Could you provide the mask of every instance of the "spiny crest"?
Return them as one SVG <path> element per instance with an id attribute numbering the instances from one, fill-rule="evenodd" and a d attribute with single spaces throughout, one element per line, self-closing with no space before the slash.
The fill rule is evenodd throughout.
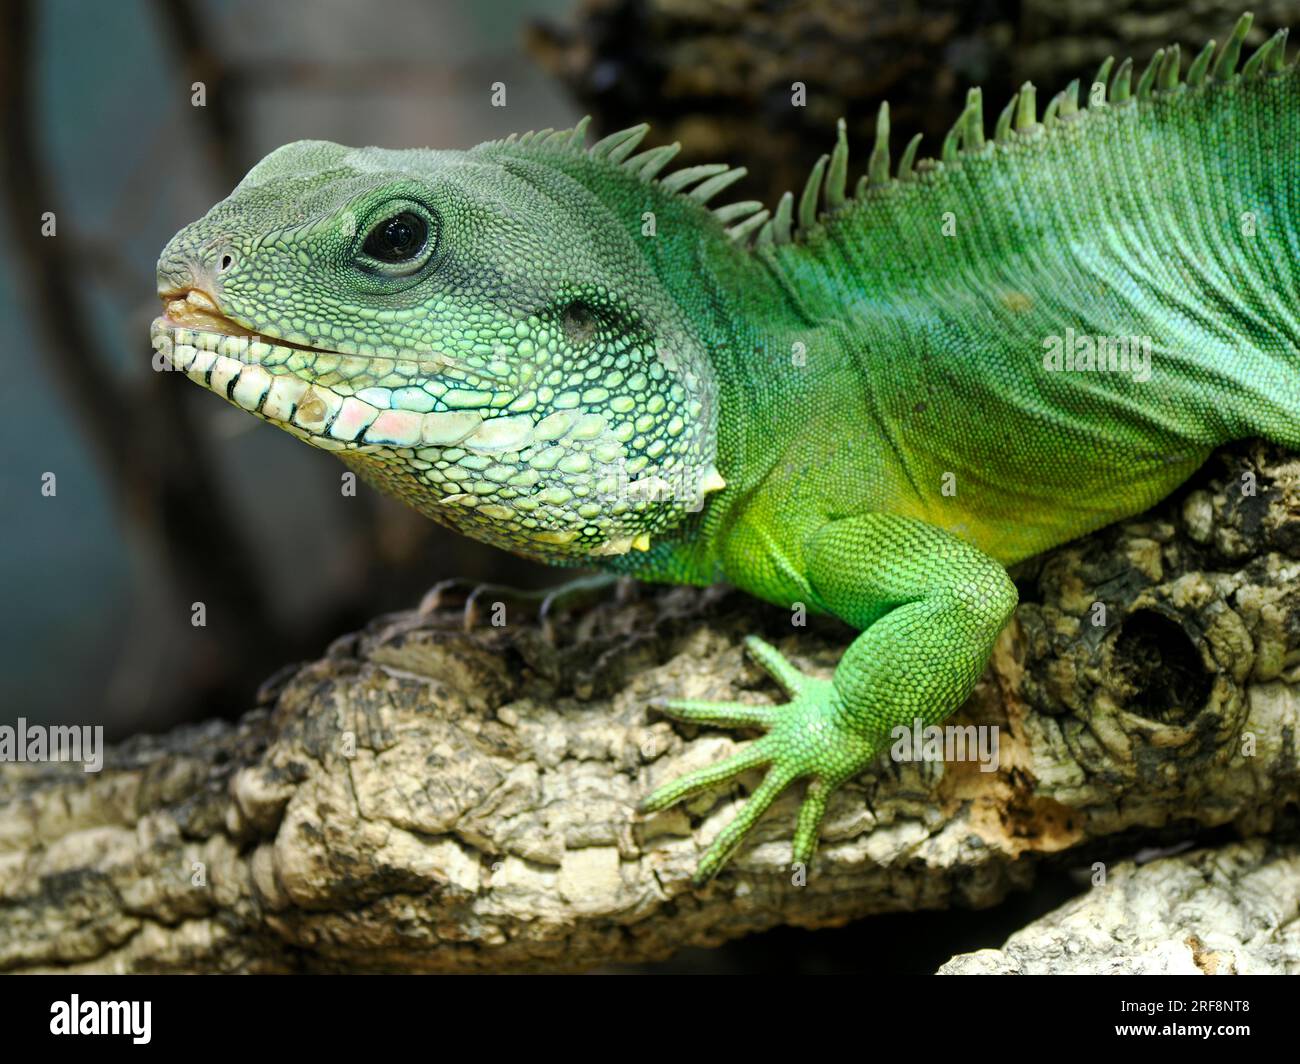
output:
<path id="1" fill-rule="evenodd" d="M 916 159 L 922 134 L 914 134 L 902 153 L 896 171 L 891 169 L 889 104 L 880 104 L 874 146 L 851 195 L 847 193 L 848 149 L 846 123 L 839 119 L 835 147 L 816 161 L 797 201 L 789 190 L 782 195 L 774 212 L 753 200 L 731 203 L 711 210 L 730 238 L 743 246 L 785 245 L 818 226 L 819 219 L 870 193 L 917 179 L 920 174 L 989 150 L 992 144 L 1011 144 L 1018 138 L 1032 137 L 1106 107 L 1120 106 L 1235 77 L 1243 44 L 1252 24 L 1252 14 L 1242 14 L 1221 50 L 1211 39 L 1192 62 L 1184 80 L 1180 82 L 1181 56 L 1177 43 L 1155 52 L 1133 85 L 1133 61 L 1127 57 L 1112 74 L 1113 56 L 1101 63 L 1081 105 L 1079 78 L 1050 99 L 1039 117 L 1035 85 L 1027 81 L 999 113 L 991 140 L 986 139 L 981 89 L 969 89 L 965 108 L 942 142 L 938 158 Z M 570 130 L 546 130 L 505 138 L 510 143 L 574 153 L 587 152 L 669 192 L 683 195 L 703 205 L 746 175 L 747 169 L 719 164 L 694 165 L 659 176 L 680 150 L 679 142 L 634 153 L 651 127 L 643 124 L 621 130 L 584 147 L 588 116 Z M 1288 31 L 1282 28 L 1261 45 L 1240 69 L 1241 77 L 1254 78 L 1283 71 Z"/>
<path id="2" fill-rule="evenodd" d="M 511 133 L 498 143 L 504 144 L 512 144 L 550 150 L 578 152 L 583 150 L 586 132 L 590 122 L 590 116 L 586 116 L 572 128 L 558 131 L 550 128 L 518 134 Z"/>
<path id="3" fill-rule="evenodd" d="M 982 154 L 993 144 L 1004 144 L 1050 131 L 1056 124 L 1079 119 L 1087 112 L 1180 91 L 1181 58 L 1178 44 L 1156 51 L 1134 84 L 1133 61 L 1127 57 L 1112 74 L 1113 56 L 1102 62 L 1081 107 L 1078 78 L 1050 99 L 1039 118 L 1035 86 L 1027 81 L 999 113 L 991 142 L 986 139 L 981 89 L 969 89 L 965 108 L 944 139 L 937 159 L 916 159 L 921 134 L 914 135 L 904 151 L 895 174 L 891 178 L 889 141 L 890 131 L 888 104 L 882 104 L 878 113 L 875 143 L 864 175 L 858 179 L 852 198 L 860 199 L 868 192 L 915 180 L 920 173 L 958 162 L 963 155 Z M 788 243 L 815 227 L 819 218 L 843 207 L 848 148 L 844 121 L 840 120 L 835 148 L 829 156 L 823 155 L 813 166 L 798 202 L 798 216 L 792 216 L 793 195 L 785 192 L 772 219 L 759 230 L 755 245 Z M 1225 82 L 1236 76 L 1242 46 L 1253 22 L 1251 13 L 1241 15 L 1226 44 L 1216 52 L 1216 41 L 1210 40 L 1194 60 L 1185 78 L 1186 87 L 1196 88 L 1211 82 Z M 1282 28 L 1261 45 L 1242 67 L 1240 75 L 1250 79 L 1283 71 L 1288 31 Z"/>
<path id="4" fill-rule="evenodd" d="M 662 177 L 658 176 L 680 151 L 680 143 L 657 147 L 633 154 L 650 129 L 647 123 L 617 131 L 586 148 L 585 135 L 591 119 L 587 115 L 569 130 L 548 129 L 506 136 L 499 144 L 525 146 L 533 150 L 552 151 L 574 154 L 585 152 L 592 157 L 617 166 L 648 183 L 655 182 L 666 192 L 680 194 L 703 205 L 748 174 L 744 167 L 733 168 L 723 164 L 708 164 L 682 168 Z M 759 201 L 740 201 L 716 208 L 713 212 L 733 240 L 742 242 L 767 220 L 770 214 Z"/>
<path id="5" fill-rule="evenodd" d="M 703 206 L 748 173 L 744 167 L 731 168 L 723 164 L 707 164 L 683 168 L 660 178 L 659 174 L 681 149 L 679 143 L 654 148 L 632 155 L 650 127 L 643 124 L 611 134 L 588 148 L 590 155 L 618 164 L 647 182 L 656 181 L 664 191 L 683 195 Z M 713 213 L 733 240 L 743 242 L 768 219 L 769 213 L 759 201 L 739 201 L 714 209 Z"/>

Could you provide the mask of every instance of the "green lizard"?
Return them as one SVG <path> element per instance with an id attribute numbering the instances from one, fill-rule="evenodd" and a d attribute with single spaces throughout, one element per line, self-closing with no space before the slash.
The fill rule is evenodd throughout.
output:
<path id="1" fill-rule="evenodd" d="M 157 266 L 165 314 L 152 326 L 157 358 L 257 416 L 339 457 L 360 475 L 451 528 L 531 558 L 692 585 L 727 581 L 767 601 L 832 614 L 860 630 L 829 681 L 808 676 L 756 637 L 747 645 L 790 698 L 780 706 L 672 700 L 662 707 L 680 720 L 764 730 L 733 757 L 659 787 L 643 803 L 651 811 L 764 766 L 764 780 L 699 861 L 700 880 L 718 871 L 781 790 L 808 780 L 792 843 L 795 862 L 810 861 L 830 794 L 884 751 L 894 726 L 940 722 L 968 697 L 1018 599 L 1005 566 L 1152 505 L 1189 476 L 1220 443 L 1255 435 L 1300 447 L 1300 318 L 1296 306 L 1300 235 L 1300 80 L 1279 32 L 1238 69 L 1251 18 L 1243 17 L 1222 50 L 1209 43 L 1183 75 L 1177 46 L 1158 52 L 1142 74 L 1106 63 L 1089 87 L 1073 81 L 1040 112 L 1032 84 L 1020 89 L 987 137 L 977 89 L 934 160 L 918 161 L 915 137 L 893 167 L 886 107 L 864 175 L 850 192 L 844 127 L 797 200 L 787 192 L 771 213 L 756 202 L 708 205 L 743 173 L 717 164 L 667 172 L 676 144 L 636 153 L 645 125 L 584 145 L 585 127 L 527 134 L 461 151 L 353 149 L 326 142 L 290 143 L 257 164 L 229 197 L 170 241 Z"/>

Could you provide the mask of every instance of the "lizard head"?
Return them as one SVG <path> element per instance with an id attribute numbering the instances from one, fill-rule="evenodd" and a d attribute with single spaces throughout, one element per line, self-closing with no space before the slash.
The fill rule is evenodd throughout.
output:
<path id="1" fill-rule="evenodd" d="M 159 368 L 175 368 L 243 409 L 344 460 L 354 471 L 428 515 L 479 539 L 531 556 L 562 562 L 648 549 L 650 538 L 680 523 L 721 481 L 714 466 L 716 413 L 713 377 L 703 347 L 629 228 L 591 182 L 619 168 L 581 148 L 581 127 L 552 137 L 550 146 L 508 140 L 461 151 L 353 149 L 326 142 L 290 143 L 257 164 L 227 199 L 173 237 L 157 263 L 158 291 L 166 309 L 151 330 Z"/>

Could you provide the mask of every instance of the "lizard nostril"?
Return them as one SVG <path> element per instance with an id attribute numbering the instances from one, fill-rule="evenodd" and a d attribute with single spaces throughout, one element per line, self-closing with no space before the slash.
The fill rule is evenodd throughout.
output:
<path id="1" fill-rule="evenodd" d="M 234 264 L 234 256 L 228 252 L 222 255 L 219 262 L 219 272 L 223 273 L 228 271 Z"/>

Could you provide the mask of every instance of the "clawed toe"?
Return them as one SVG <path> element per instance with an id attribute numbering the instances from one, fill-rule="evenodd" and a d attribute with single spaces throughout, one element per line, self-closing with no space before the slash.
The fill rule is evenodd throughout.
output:
<path id="1" fill-rule="evenodd" d="M 500 626 L 516 618 L 539 623 L 547 640 L 553 645 L 558 644 L 561 619 L 584 609 L 589 609 L 612 594 L 625 594 L 617 578 L 606 573 L 574 580 L 558 587 L 532 590 L 454 578 L 439 582 L 423 596 L 417 612 L 426 617 L 442 611 L 459 610 L 462 627 L 468 631 L 485 625 Z"/>
<path id="2" fill-rule="evenodd" d="M 643 812 L 656 812 L 692 795 L 730 781 L 752 768 L 767 766 L 766 775 L 731 822 L 727 824 L 702 857 L 695 876 L 697 886 L 713 877 L 726 863 L 779 795 L 796 780 L 810 779 L 798 817 L 792 844 L 793 863 L 806 865 L 811 861 L 829 798 L 838 785 L 873 758 L 875 744 L 843 728 L 834 682 L 805 676 L 771 645 L 752 637 L 746 643 L 751 654 L 786 689 L 791 701 L 778 705 L 684 699 L 657 699 L 651 706 L 674 719 L 696 724 L 762 729 L 766 733 L 723 761 L 691 772 L 656 789 L 640 806 Z"/>

